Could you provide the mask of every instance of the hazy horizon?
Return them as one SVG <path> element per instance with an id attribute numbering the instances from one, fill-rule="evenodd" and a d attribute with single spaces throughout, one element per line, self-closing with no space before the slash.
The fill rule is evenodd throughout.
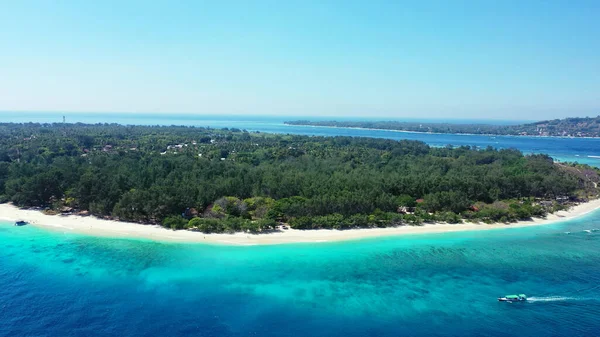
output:
<path id="1" fill-rule="evenodd" d="M 470 118 L 451 117 L 435 118 L 414 116 L 410 117 L 380 116 L 337 116 L 329 115 L 312 116 L 308 115 L 250 114 L 180 113 L 176 112 L 167 113 L 159 112 L 107 112 L 97 111 L 93 112 L 67 111 L 6 111 L 0 110 L 0 116 L 3 122 L 15 122 L 19 123 L 28 122 L 62 122 L 62 117 L 66 117 L 67 123 L 95 121 L 99 118 L 113 118 L 136 121 L 145 118 L 157 118 L 161 119 L 195 120 L 234 121 L 238 122 L 245 121 L 259 121 L 263 120 L 271 122 L 276 121 L 281 122 L 299 120 L 322 121 L 387 121 L 462 124 L 516 124 L 536 122 L 541 120 L 518 119 Z"/>
<path id="2" fill-rule="evenodd" d="M 325 114 L 313 115 L 309 114 L 259 113 L 250 112 L 240 113 L 212 113 L 208 112 L 202 113 L 194 112 L 154 111 L 156 112 L 136 111 L 82 111 L 48 110 L 4 110 L 0 109 L 0 114 L 20 113 L 29 114 L 56 114 L 57 116 L 68 115 L 97 115 L 101 114 L 114 115 L 120 114 L 133 116 L 138 115 L 160 115 L 162 116 L 169 115 L 205 117 L 255 117 L 259 118 L 264 117 L 279 117 L 286 120 L 297 118 L 315 119 L 322 120 L 326 119 L 377 120 L 421 120 L 425 121 L 430 120 L 443 121 L 441 120 L 456 121 L 464 120 L 471 121 L 507 121 L 530 122 L 559 119 L 574 118 L 594 118 L 600 116 L 600 111 L 597 113 L 568 115 L 563 117 L 527 119 L 525 118 L 504 118 L 497 116 L 487 118 L 480 116 L 470 118 L 452 115 L 437 117 L 419 117 L 417 112 L 406 116 L 398 115 L 375 115 L 371 114 L 343 115 L 331 115 Z"/>
<path id="3" fill-rule="evenodd" d="M 19 113 L 19 118 L 52 116 L 58 118 L 73 116 L 121 116 L 129 118 L 139 118 L 143 116 L 150 116 L 165 117 L 172 116 L 176 117 L 201 118 L 209 118 L 226 120 L 230 119 L 240 121 L 244 119 L 254 120 L 267 119 L 278 119 L 287 121 L 304 119 L 311 120 L 337 120 L 372 121 L 376 120 L 381 121 L 409 121 L 413 122 L 418 121 L 429 122 L 433 121 L 438 122 L 448 121 L 449 123 L 466 122 L 470 121 L 493 122 L 535 122 L 540 120 L 520 119 L 484 118 L 476 118 L 446 117 L 436 118 L 412 116 L 403 117 L 401 116 L 387 116 L 359 115 L 355 116 L 327 115 L 297 115 L 248 113 L 232 114 L 203 113 L 183 112 L 139 112 L 117 111 L 45 111 L 23 110 L 0 110 L 0 116 Z M 596 117 L 594 116 L 580 116 L 583 117 Z"/>
<path id="4" fill-rule="evenodd" d="M 3 68 L 0 74 L 0 111 L 13 111 L 77 113 L 150 113 L 163 114 L 295 116 L 341 118 L 424 119 L 539 120 L 600 115 L 600 23 L 597 19 L 600 2 L 577 2 L 527 3 L 508 1 L 499 3 L 430 1 L 398 4 L 384 1 L 367 3 L 340 1 L 319 2 L 291 1 L 282 3 L 233 1 L 225 3 L 146 1 L 86 3 L 50 3 L 43 1 L 3 3 L 0 19 L 8 29 L 0 30 L 0 41 L 5 51 L 0 57 Z"/>

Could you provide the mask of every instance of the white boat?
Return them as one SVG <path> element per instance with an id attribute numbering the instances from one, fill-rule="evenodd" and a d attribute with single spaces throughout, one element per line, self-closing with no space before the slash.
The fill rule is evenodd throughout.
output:
<path id="1" fill-rule="evenodd" d="M 503 297 L 498 298 L 498 301 L 505 302 L 517 302 L 526 301 L 527 299 L 526 295 L 524 294 L 519 294 L 517 295 L 507 295 Z"/>

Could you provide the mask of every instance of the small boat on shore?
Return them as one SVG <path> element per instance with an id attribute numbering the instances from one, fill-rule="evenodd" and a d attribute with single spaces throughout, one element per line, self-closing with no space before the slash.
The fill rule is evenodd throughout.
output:
<path id="1" fill-rule="evenodd" d="M 517 302 L 526 301 L 527 299 L 526 295 L 524 294 L 519 294 L 517 295 L 507 295 L 503 297 L 498 298 L 498 301 L 505 302 Z"/>
<path id="2" fill-rule="evenodd" d="M 28 224 L 28 222 L 21 220 L 19 220 L 15 222 L 14 226 L 23 226 Z"/>

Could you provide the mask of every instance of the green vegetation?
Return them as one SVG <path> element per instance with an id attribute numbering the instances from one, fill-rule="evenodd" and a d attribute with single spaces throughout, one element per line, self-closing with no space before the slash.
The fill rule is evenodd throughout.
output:
<path id="1" fill-rule="evenodd" d="M 517 150 L 475 149 L 468 147 L 432 148 L 421 142 L 347 137 L 315 137 L 253 133 L 236 129 L 228 130 L 182 127 L 121 126 L 114 124 L 30 124 L 0 124 L 0 201 L 27 207 L 39 207 L 53 212 L 82 213 L 144 223 L 159 223 L 168 228 L 198 230 L 206 233 L 243 231 L 256 233 L 274 230 L 283 222 L 297 229 L 379 227 L 440 221 L 455 223 L 463 221 L 507 222 L 542 215 L 561 206 L 559 201 L 595 196 L 598 171 L 588 166 L 556 164 L 546 155 L 525 156 Z"/>
<path id="2" fill-rule="evenodd" d="M 360 128 L 418 132 L 464 134 L 507 135 L 551 136 L 558 137 L 600 137 L 600 116 L 592 118 L 588 117 L 584 118 L 572 118 L 560 119 L 517 125 L 462 124 L 440 123 L 401 122 L 397 121 L 313 121 L 301 120 L 284 122 L 290 125 L 299 125 Z"/>

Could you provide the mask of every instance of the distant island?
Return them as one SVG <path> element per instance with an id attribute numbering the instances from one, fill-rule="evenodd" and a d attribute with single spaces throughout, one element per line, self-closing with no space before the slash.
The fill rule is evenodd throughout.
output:
<path id="1" fill-rule="evenodd" d="M 341 137 L 318 137 L 253 133 L 238 129 L 216 129 L 178 126 L 125 126 L 114 124 L 6 124 L 0 124 L 0 202 L 41 210 L 48 214 L 94 215 L 106 219 L 161 225 L 168 228 L 214 233 L 233 232 L 262 233 L 276 230 L 283 225 L 295 229 L 340 229 L 385 227 L 439 222 L 450 223 L 472 222 L 505 223 L 539 217 L 597 197 L 600 170 L 586 165 L 557 163 L 546 155 L 524 155 L 515 149 L 478 149 L 467 146 L 437 148 L 418 141 Z"/>
<path id="2" fill-rule="evenodd" d="M 529 136 L 562 137 L 600 137 L 600 116 L 595 117 L 571 118 L 550 120 L 524 124 L 514 125 L 472 124 L 432 123 L 427 123 L 392 121 L 312 121 L 306 120 L 286 121 L 285 124 L 290 125 L 319 126 L 347 128 L 357 128 L 432 133 L 455 134 L 498 135 Z"/>

